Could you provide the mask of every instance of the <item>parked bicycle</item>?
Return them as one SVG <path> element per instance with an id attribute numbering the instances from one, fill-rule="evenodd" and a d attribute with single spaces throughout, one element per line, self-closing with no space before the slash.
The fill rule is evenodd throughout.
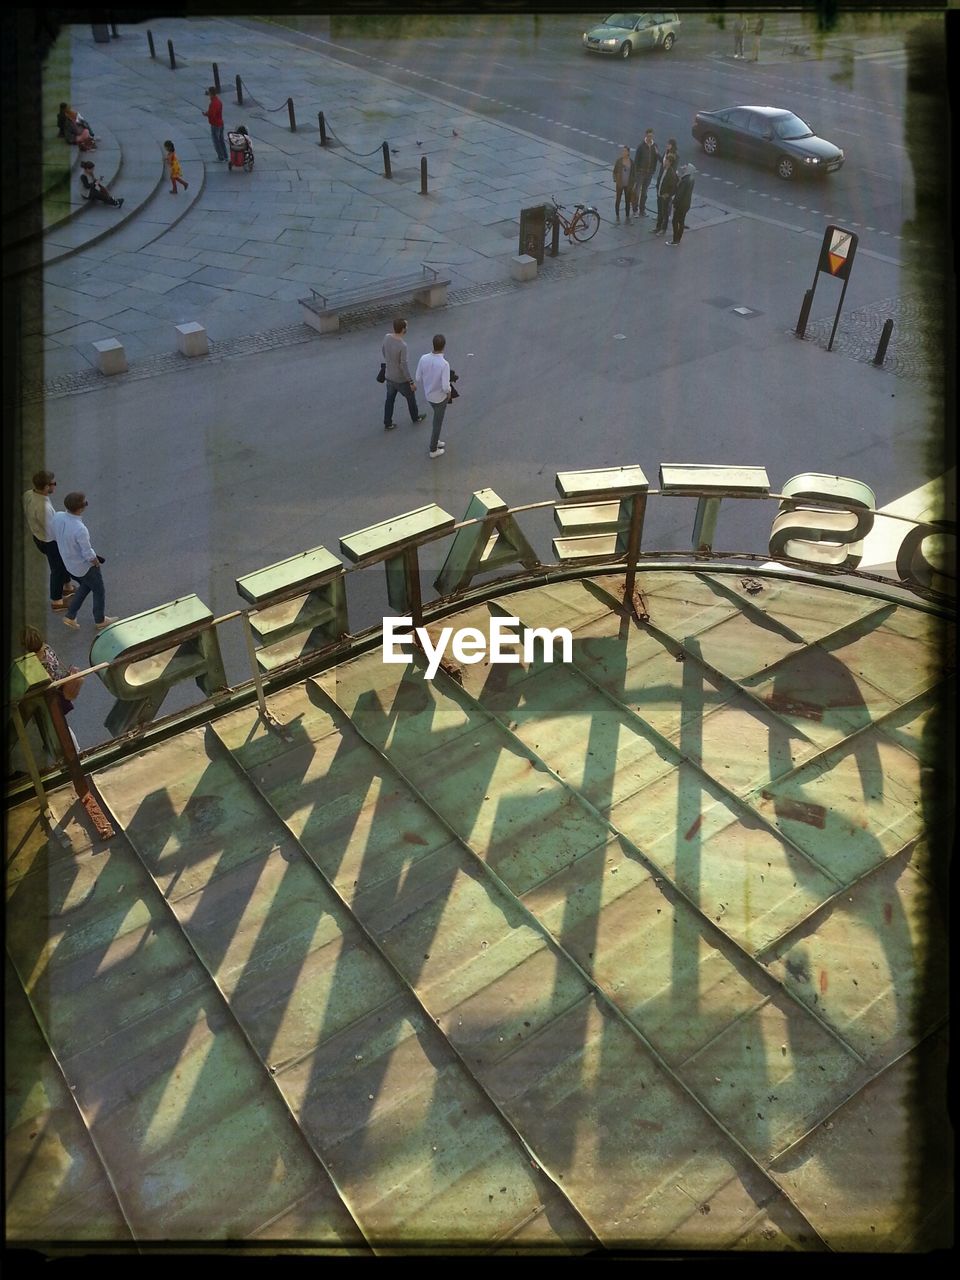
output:
<path id="1" fill-rule="evenodd" d="M 600 216 L 595 207 L 579 204 L 575 206 L 572 215 L 568 218 L 564 213 L 565 206 L 560 205 L 556 196 L 552 196 L 553 210 L 545 205 L 546 223 L 548 228 L 555 219 L 568 238 L 583 243 L 595 236 L 600 224 Z"/>

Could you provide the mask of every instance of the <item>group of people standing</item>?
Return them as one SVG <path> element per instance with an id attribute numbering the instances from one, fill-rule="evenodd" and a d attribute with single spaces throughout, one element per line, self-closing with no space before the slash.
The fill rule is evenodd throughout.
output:
<path id="1" fill-rule="evenodd" d="M 656 209 L 657 220 L 652 234 L 665 235 L 672 217 L 673 238 L 667 244 L 674 245 L 680 243 L 685 227 L 685 219 L 691 205 L 696 170 L 692 164 L 680 165 L 676 139 L 670 138 L 662 155 L 651 129 L 647 129 L 632 158 L 629 146 L 624 145 L 613 167 L 613 176 L 616 190 L 615 203 L 615 220 L 620 221 L 621 203 L 625 208 L 626 221 L 630 221 L 631 215 L 647 216 L 646 202 L 648 191 L 655 175 Z"/>
<path id="2" fill-rule="evenodd" d="M 734 58 L 746 60 L 744 53 L 744 41 L 749 25 L 742 11 L 738 16 L 733 28 L 735 45 Z M 760 40 L 764 30 L 764 14 L 758 14 L 752 27 L 753 41 L 753 61 L 758 61 Z"/>

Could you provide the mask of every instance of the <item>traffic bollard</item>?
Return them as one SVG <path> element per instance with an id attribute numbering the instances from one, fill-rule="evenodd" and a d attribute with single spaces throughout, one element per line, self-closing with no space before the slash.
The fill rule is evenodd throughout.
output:
<path id="1" fill-rule="evenodd" d="M 212 66 L 214 86 L 218 94 L 221 92 L 221 85 L 218 64 L 215 61 Z"/>
<path id="2" fill-rule="evenodd" d="M 288 97 L 287 104 L 291 132 L 297 132 L 297 127 L 293 99 Z"/>
<path id="3" fill-rule="evenodd" d="M 172 69 L 176 69 L 176 65 L 174 49 L 172 41 L 168 39 L 167 44 L 169 56 L 170 68 Z"/>
<path id="4" fill-rule="evenodd" d="M 389 179 L 392 178 L 391 166 L 388 141 L 384 141 L 382 145 L 384 168 L 384 176 Z"/>
<path id="5" fill-rule="evenodd" d="M 320 137 L 320 143 L 321 147 L 327 146 L 327 139 L 324 114 L 322 111 L 318 113 L 318 118 Z"/>
<path id="6" fill-rule="evenodd" d="M 151 58 L 156 59 L 156 54 L 152 32 L 148 30 L 146 34 L 147 34 L 148 45 Z"/>
<path id="7" fill-rule="evenodd" d="M 428 194 L 428 166 L 427 157 L 421 157 L 420 165 L 421 173 L 421 181 L 420 192 L 425 195 Z"/>
<path id="8" fill-rule="evenodd" d="M 886 354 L 887 348 L 892 332 L 893 326 L 893 322 L 892 318 L 888 318 L 884 323 L 876 354 L 873 361 L 874 366 L 880 367 L 883 365 Z"/>
<path id="9" fill-rule="evenodd" d="M 237 105 L 243 105 L 242 86 L 242 82 L 239 73 L 236 77 L 236 87 Z"/>

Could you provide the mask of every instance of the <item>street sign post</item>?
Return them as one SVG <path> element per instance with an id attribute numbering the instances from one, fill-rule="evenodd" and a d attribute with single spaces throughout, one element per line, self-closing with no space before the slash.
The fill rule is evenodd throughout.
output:
<path id="1" fill-rule="evenodd" d="M 825 230 L 812 286 L 808 293 L 809 305 L 805 298 L 802 321 L 798 326 L 798 336 L 802 336 L 819 275 L 824 272 L 843 281 L 843 286 L 828 346 L 828 352 L 832 347 L 859 238 L 856 233 L 835 225 L 828 225 Z"/>

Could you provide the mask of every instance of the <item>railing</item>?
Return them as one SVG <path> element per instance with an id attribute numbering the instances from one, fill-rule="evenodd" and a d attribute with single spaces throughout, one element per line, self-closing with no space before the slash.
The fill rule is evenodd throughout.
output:
<path id="1" fill-rule="evenodd" d="M 8 790 L 13 799 L 31 784 L 45 810 L 47 787 L 69 780 L 103 834 L 110 834 L 84 772 L 199 720 L 256 700 L 263 721 L 274 729 L 265 694 L 376 645 L 382 625 L 349 631 L 346 586 L 354 573 L 385 564 L 388 608 L 411 617 L 414 629 L 509 588 L 600 572 L 624 572 L 623 612 L 642 624 L 647 618 L 646 604 L 635 582 L 638 570 L 674 564 L 757 571 L 813 580 L 841 577 L 845 586 L 924 604 L 938 612 L 954 610 L 953 554 L 941 548 L 932 562 L 923 551 L 930 539 L 955 539 L 953 522 L 921 521 L 877 511 L 872 492 L 860 482 L 816 474 L 797 477 L 772 494 L 763 469 L 663 465 L 660 489 L 650 489 L 639 466 L 557 474 L 560 498 L 508 508 L 491 489 L 476 492 L 461 522 L 432 504 L 341 539 L 340 551 L 355 563 L 349 566 L 321 547 L 237 579 L 237 589 L 250 605 L 215 617 L 192 595 L 110 626 L 94 640 L 90 657 L 102 657 L 79 674 L 97 678 L 117 699 L 105 722 L 113 736 L 83 753 L 76 749 L 59 705 L 58 691 L 77 674 L 52 682 L 29 654 L 13 666 L 20 685 L 11 688 L 10 711 L 30 777 Z M 720 502 L 748 499 L 778 503 L 766 554 L 713 551 Z M 647 498 L 696 498 L 692 549 L 640 552 Z M 858 570 L 863 539 L 879 519 L 898 523 L 907 529 L 896 554 L 897 578 Z M 553 538 L 554 561 L 543 562 L 521 529 L 518 516 L 551 509 L 562 536 Z M 220 631 L 234 624 L 242 628 L 246 679 L 228 684 L 221 656 Z M 419 549 L 453 539 L 434 585 L 439 594 L 425 604 L 421 596 Z M 156 716 L 165 694 L 192 677 L 207 696 L 165 717 Z M 26 733 L 29 720 L 36 719 L 46 750 L 62 762 L 43 772 Z M 458 668 L 444 661 L 446 673 L 457 679 Z"/>

